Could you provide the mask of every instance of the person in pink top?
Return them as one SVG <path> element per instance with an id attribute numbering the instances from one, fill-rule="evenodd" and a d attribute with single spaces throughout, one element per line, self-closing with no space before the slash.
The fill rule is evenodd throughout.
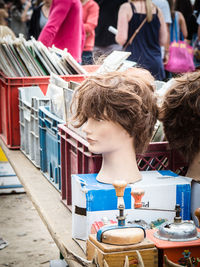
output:
<path id="1" fill-rule="evenodd" d="M 83 50 L 82 55 L 82 64 L 84 65 L 93 64 L 93 51 L 95 39 L 95 29 L 98 23 L 99 13 L 99 7 L 97 3 L 93 0 L 81 0 L 83 9 L 83 19 L 85 34 L 85 41 Z"/>
<path id="2" fill-rule="evenodd" d="M 80 0 L 53 0 L 52 3 L 48 20 L 45 26 L 41 32 L 39 36 L 38 40 L 42 42 L 45 46 L 50 47 L 53 45 L 58 48 L 62 49 L 67 48 L 68 52 L 79 62 L 81 62 L 81 57 L 84 39 L 84 34 L 82 12 L 82 8 Z"/>

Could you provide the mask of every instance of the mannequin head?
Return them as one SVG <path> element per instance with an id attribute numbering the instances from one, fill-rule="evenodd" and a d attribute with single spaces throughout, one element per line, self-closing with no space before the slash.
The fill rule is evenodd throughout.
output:
<path id="1" fill-rule="evenodd" d="M 167 139 L 171 147 L 179 150 L 190 164 L 200 150 L 200 72 L 192 72 L 175 79 L 165 96 L 161 109 L 160 114 L 160 120 L 163 121 L 164 131 Z"/>
<path id="2" fill-rule="evenodd" d="M 72 102 L 71 110 L 74 115 L 72 122 L 75 127 L 83 126 L 82 130 L 86 133 L 86 137 L 88 142 L 88 149 L 95 154 L 101 153 L 103 158 L 102 165 L 100 170 L 97 176 L 97 180 L 104 183 L 111 183 L 115 180 L 124 180 L 128 183 L 133 183 L 141 179 L 141 175 L 138 168 L 136 160 L 136 152 L 143 152 L 146 148 L 150 140 L 158 114 L 156 98 L 154 95 L 153 78 L 149 72 L 139 68 L 135 68 L 124 72 L 112 72 L 102 75 L 92 76 L 85 80 L 76 90 Z"/>
<path id="3" fill-rule="evenodd" d="M 101 75 L 92 76 L 87 79 L 79 86 L 75 92 L 72 102 L 74 116 L 72 121 L 75 127 L 79 127 L 88 122 L 89 117 L 98 124 L 104 124 L 105 127 L 113 125 L 119 129 L 125 131 L 127 137 L 131 137 L 134 140 L 132 144 L 137 152 L 141 152 L 145 150 L 150 140 L 158 114 L 156 102 L 156 98 L 154 95 L 153 78 L 149 72 L 145 70 L 136 68 L 123 72 L 113 72 Z M 87 126 L 83 126 L 83 130 L 87 131 Z"/>

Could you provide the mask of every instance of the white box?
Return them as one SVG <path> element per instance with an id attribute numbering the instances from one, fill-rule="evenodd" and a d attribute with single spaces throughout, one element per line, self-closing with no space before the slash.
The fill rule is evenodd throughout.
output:
<path id="1" fill-rule="evenodd" d="M 21 193 L 25 192 L 25 191 L 18 178 L 16 175 L 11 175 L 13 176 L 1 176 L 0 179 L 0 194 L 9 193 Z"/>
<path id="2" fill-rule="evenodd" d="M 169 171 L 149 171 L 147 172 L 142 172 L 142 180 L 134 184 L 127 186 L 124 195 L 125 205 L 126 209 L 124 213 L 127 214 L 126 221 L 132 221 L 136 219 L 142 219 L 149 223 L 158 219 L 159 218 L 164 218 L 172 221 L 175 215 L 174 209 L 176 204 L 180 204 L 182 209 L 183 219 L 190 219 L 190 208 L 191 186 L 191 179 L 177 175 Z M 91 230 L 92 224 L 96 221 L 101 221 L 103 217 L 107 217 L 108 220 L 116 220 L 116 216 L 118 216 L 117 203 L 117 199 L 114 187 L 111 185 L 100 183 L 96 180 L 96 174 L 79 174 L 75 175 L 72 175 L 72 237 L 75 238 L 86 240 Z M 142 199 L 143 207 L 140 209 L 134 209 L 134 200 L 131 194 L 132 188 L 144 188 L 145 193 Z"/>
<path id="3" fill-rule="evenodd" d="M 25 192 L 23 187 L 20 182 L 13 169 L 9 162 L 0 162 L 0 194 L 9 193 L 14 193 L 12 192 L 19 193 Z"/>
<path id="4" fill-rule="evenodd" d="M 0 162 L 0 177 L 5 176 L 12 176 L 16 175 L 12 167 L 9 162 Z"/>
<path id="5" fill-rule="evenodd" d="M 175 173 L 168 171 L 142 171 L 142 180 L 130 185 L 131 187 L 131 191 L 134 191 L 134 189 L 143 189 L 145 192 L 142 198 L 142 206 L 141 211 L 144 209 L 165 211 L 165 212 L 174 210 L 176 204 L 180 204 L 181 210 L 181 215 L 183 220 L 187 220 L 190 219 L 190 213 L 191 191 L 191 178 L 180 176 Z M 135 201 L 133 196 L 131 206 L 134 215 L 134 211 L 137 216 L 142 213 L 133 207 Z"/>

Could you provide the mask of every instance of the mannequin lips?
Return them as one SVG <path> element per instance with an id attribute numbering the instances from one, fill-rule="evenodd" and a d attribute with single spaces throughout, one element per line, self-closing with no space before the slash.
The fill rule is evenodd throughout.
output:
<path id="1" fill-rule="evenodd" d="M 96 141 L 92 139 L 87 137 L 86 140 L 87 138 L 88 143 L 92 144 L 96 142 Z"/>

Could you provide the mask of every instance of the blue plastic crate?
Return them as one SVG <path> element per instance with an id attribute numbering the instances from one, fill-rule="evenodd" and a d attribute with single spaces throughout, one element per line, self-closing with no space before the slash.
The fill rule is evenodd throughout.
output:
<path id="1" fill-rule="evenodd" d="M 43 174 L 60 192 L 61 190 L 61 169 L 60 148 L 60 137 L 58 128 L 58 124 L 64 124 L 64 121 L 56 116 L 50 112 L 50 108 L 48 107 L 40 107 L 39 110 L 39 119 L 40 153 L 40 167 Z"/>

